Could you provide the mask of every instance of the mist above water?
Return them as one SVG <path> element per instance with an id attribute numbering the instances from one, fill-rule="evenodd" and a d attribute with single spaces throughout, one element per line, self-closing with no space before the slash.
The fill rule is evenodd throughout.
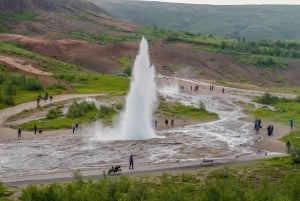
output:
<path id="1" fill-rule="evenodd" d="M 155 72 L 155 68 L 150 62 L 149 52 L 147 40 L 143 37 L 140 43 L 139 51 L 136 57 L 132 71 L 132 77 L 131 81 L 130 90 L 127 96 L 126 101 L 125 110 L 121 114 L 114 126 L 108 128 L 97 122 L 90 126 L 89 132 L 95 140 L 140 140 L 144 139 L 155 138 L 156 136 L 152 123 L 153 122 L 152 117 L 156 102 L 157 98 L 156 89 Z"/>

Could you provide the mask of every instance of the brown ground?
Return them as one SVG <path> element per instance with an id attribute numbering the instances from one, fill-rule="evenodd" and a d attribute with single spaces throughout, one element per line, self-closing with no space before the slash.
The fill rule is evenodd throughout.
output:
<path id="1" fill-rule="evenodd" d="M 160 74 L 181 77 L 196 79 L 219 80 L 223 80 L 229 82 L 235 82 L 247 84 L 255 83 L 257 85 L 266 87 L 271 86 L 279 86 L 283 84 L 294 86 L 300 86 L 300 81 L 298 78 L 300 61 L 288 61 L 289 67 L 275 70 L 261 69 L 236 63 L 233 56 L 197 50 L 197 48 L 190 44 L 174 43 L 165 44 L 157 41 L 150 45 L 150 49 L 151 59 L 157 70 Z M 52 40 L 34 37 L 30 37 L 21 35 L 7 34 L 0 34 L 0 40 L 17 42 L 21 43 L 24 48 L 42 55 L 48 56 L 87 68 L 102 73 L 122 73 L 118 59 L 123 56 L 131 57 L 133 61 L 138 51 L 138 43 L 134 42 L 124 42 L 106 45 L 100 45 L 72 39 Z M 277 82 L 277 76 L 285 76 L 285 82 L 281 83 Z"/>

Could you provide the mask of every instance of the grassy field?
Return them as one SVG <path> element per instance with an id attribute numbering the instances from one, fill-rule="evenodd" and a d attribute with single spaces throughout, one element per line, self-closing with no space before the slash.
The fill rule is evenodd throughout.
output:
<path id="1" fill-rule="evenodd" d="M 81 201 L 100 200 L 146 201 L 172 201 L 176 200 L 181 201 L 200 201 L 222 200 L 226 201 L 239 200 L 243 201 L 272 200 L 281 201 L 286 200 L 297 201 L 299 197 L 300 193 L 298 186 L 300 179 L 300 165 L 293 163 L 289 157 L 279 157 L 268 159 L 251 162 L 218 167 L 196 168 L 186 170 L 170 171 L 166 173 L 145 173 L 132 176 L 108 177 L 104 175 L 104 178 L 97 180 L 84 180 L 80 172 L 75 170 L 73 173 L 73 181 L 65 183 L 54 183 L 46 185 L 31 185 L 20 188 L 10 188 L 0 185 L 0 197 L 5 200 L 12 200 L 11 197 L 16 197 L 16 191 L 20 198 L 15 200 L 30 201 L 59 200 L 70 201 L 77 200 Z"/>
<path id="2" fill-rule="evenodd" d="M 9 107 L 7 106 L 35 100 L 39 94 L 44 94 L 46 91 L 50 94 L 66 93 L 66 89 L 71 87 L 71 91 L 74 93 L 109 93 L 113 95 L 124 95 L 128 89 L 129 85 L 129 81 L 128 78 L 123 76 L 109 75 L 102 74 L 89 71 L 80 67 L 50 58 L 39 55 L 24 49 L 18 44 L 12 43 L 0 42 L 0 52 L 10 55 L 21 57 L 25 59 L 30 60 L 36 63 L 37 62 L 41 69 L 53 73 L 54 83 L 48 86 L 31 89 L 25 89 L 8 83 L 17 83 L 21 86 L 25 85 L 20 82 L 27 77 L 30 82 L 29 84 L 41 85 L 34 76 L 26 76 L 21 74 L 8 72 L 7 67 L 2 65 L 1 69 L 0 87 L 0 91 L 2 91 L 2 96 L 0 96 L 0 108 Z M 7 97 L 7 95 L 12 98 L 10 101 L 1 101 L 1 97 Z M 8 86 L 13 91 L 9 94 L 4 91 Z M 3 73 L 7 73 L 5 77 Z M 9 80 L 6 78 L 12 78 Z"/>
<path id="3" fill-rule="evenodd" d="M 258 102 L 263 104 L 270 105 L 274 107 L 274 110 L 264 107 L 252 110 L 248 109 L 247 108 L 247 113 L 251 114 L 251 115 L 259 117 L 262 119 L 264 119 L 272 121 L 281 123 L 286 125 L 290 125 L 289 119 L 293 118 L 294 124 L 294 129 L 287 135 L 282 138 L 282 140 L 286 142 L 289 140 L 295 147 L 299 147 L 300 149 L 300 128 L 299 124 L 300 120 L 299 114 L 300 110 L 299 97 L 295 99 L 290 99 L 280 98 L 274 97 L 267 93 L 262 96 L 256 100 Z"/>

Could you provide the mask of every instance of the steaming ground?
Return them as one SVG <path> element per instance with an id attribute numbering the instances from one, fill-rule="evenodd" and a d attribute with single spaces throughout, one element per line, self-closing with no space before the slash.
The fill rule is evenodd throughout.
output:
<path id="1" fill-rule="evenodd" d="M 177 101 L 187 104 L 197 105 L 200 101 L 204 103 L 207 110 L 218 113 L 219 117 L 217 121 L 203 123 L 195 125 L 182 127 L 177 127 L 157 132 L 158 138 L 143 140 L 114 140 L 100 141 L 96 140 L 84 129 L 79 130 L 74 136 L 70 135 L 50 137 L 38 139 L 15 141 L 0 144 L 0 156 L 1 164 L 0 173 L 2 177 L 54 172 L 65 170 L 97 167 L 109 167 L 110 165 L 119 164 L 127 166 L 129 154 L 134 154 L 135 163 L 140 165 L 168 163 L 188 161 L 201 161 L 202 158 L 234 158 L 240 156 L 252 156 L 260 153 L 249 146 L 261 138 L 253 132 L 253 124 L 243 121 L 245 115 L 241 112 L 241 108 L 234 102 L 240 101 L 249 102 L 247 98 L 239 96 L 226 94 L 216 93 L 209 94 L 200 91 L 200 93 L 188 92 L 180 93 L 178 90 L 178 85 L 170 86 L 161 87 L 159 91 L 160 95 L 165 97 L 169 101 Z M 102 133 L 119 132 L 106 127 L 107 130 L 102 130 Z M 105 129 L 98 125 L 97 129 Z M 90 125 L 86 125 L 87 129 Z"/>

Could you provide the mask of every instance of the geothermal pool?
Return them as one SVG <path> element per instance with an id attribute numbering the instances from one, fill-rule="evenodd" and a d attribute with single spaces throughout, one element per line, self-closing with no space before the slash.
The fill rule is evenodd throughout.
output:
<path id="1" fill-rule="evenodd" d="M 100 167 L 107 167 L 110 165 L 118 163 L 127 165 L 128 161 L 128 157 L 131 153 L 135 155 L 135 166 L 158 163 L 168 163 L 190 161 L 201 161 L 203 157 L 222 158 L 231 158 L 239 156 L 251 156 L 256 154 L 256 151 L 249 146 L 260 137 L 253 132 L 253 124 L 241 120 L 244 116 L 239 106 L 234 103 L 237 101 L 250 101 L 245 98 L 233 95 L 215 94 L 183 93 L 179 93 L 176 87 L 168 87 L 160 89 L 160 95 L 165 97 L 168 101 L 177 101 L 187 104 L 198 104 L 200 101 L 204 103 L 207 110 L 215 112 L 219 115 L 219 119 L 215 121 L 203 123 L 195 125 L 169 129 L 157 132 L 158 138 L 144 140 L 106 141 L 91 140 L 85 129 L 80 130 L 75 136 L 71 135 L 56 137 L 49 137 L 37 140 L 25 140 L 0 143 L 0 174 L 2 177 L 30 174 L 46 173 L 72 169 Z"/>
<path id="2" fill-rule="evenodd" d="M 155 69 L 150 64 L 147 41 L 143 39 L 140 45 L 140 50 L 135 62 L 131 86 L 122 120 L 119 125 L 113 128 L 106 128 L 97 124 L 89 125 L 79 131 L 74 135 L 47 137 L 40 139 L 23 140 L 0 143 L 0 175 L 3 177 L 55 172 L 64 170 L 90 168 L 108 167 L 116 164 L 127 165 L 129 155 L 133 154 L 135 159 L 135 166 L 151 164 L 190 162 L 199 162 L 203 158 L 230 158 L 255 155 L 257 152 L 249 146 L 261 136 L 254 134 L 252 124 L 241 120 L 244 116 L 239 106 L 234 103 L 238 101 L 249 102 L 246 98 L 225 94 L 213 94 L 186 92 L 180 93 L 176 84 L 169 86 L 160 86 L 158 93 L 169 101 L 175 101 L 190 105 L 198 105 L 200 101 L 205 105 L 206 109 L 219 115 L 219 120 L 195 125 L 169 129 L 155 132 L 152 126 L 152 113 L 155 105 L 156 93 Z M 105 134 L 110 137 L 114 134 L 113 138 L 104 138 Z M 136 66 L 140 68 L 135 70 Z"/>

